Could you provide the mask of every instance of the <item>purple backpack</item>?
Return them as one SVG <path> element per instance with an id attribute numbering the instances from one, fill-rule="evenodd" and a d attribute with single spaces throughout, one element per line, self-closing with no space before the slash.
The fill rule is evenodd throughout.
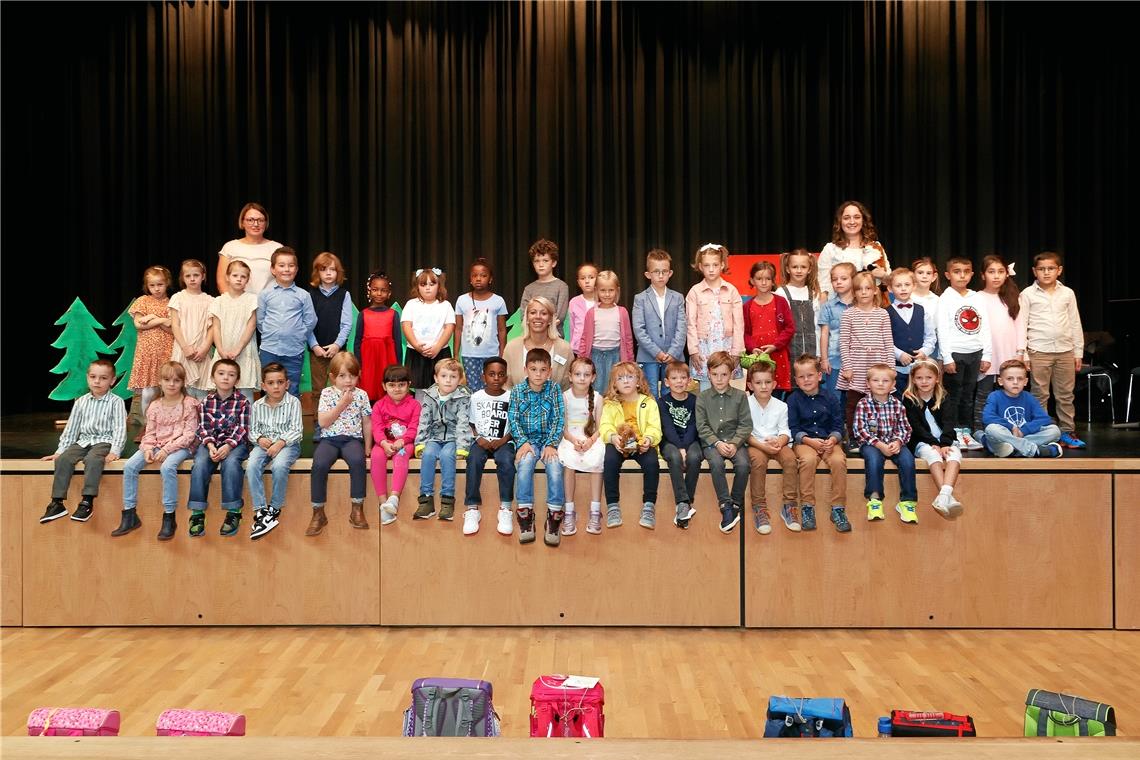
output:
<path id="1" fill-rule="evenodd" d="M 480 680 L 433 678 L 424 678 L 415 680 L 411 688 L 412 702 L 404 714 L 403 736 L 468 736 L 491 737 L 500 735 L 499 719 L 492 705 L 492 683 Z"/>

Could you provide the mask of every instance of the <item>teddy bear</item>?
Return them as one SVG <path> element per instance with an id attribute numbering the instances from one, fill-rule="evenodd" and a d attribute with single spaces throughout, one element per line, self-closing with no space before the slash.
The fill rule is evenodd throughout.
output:
<path id="1" fill-rule="evenodd" d="M 619 449 L 623 454 L 628 455 L 636 452 L 638 447 L 638 438 L 637 433 L 633 426 L 629 422 L 624 422 L 616 427 L 616 433 L 621 444 Z"/>

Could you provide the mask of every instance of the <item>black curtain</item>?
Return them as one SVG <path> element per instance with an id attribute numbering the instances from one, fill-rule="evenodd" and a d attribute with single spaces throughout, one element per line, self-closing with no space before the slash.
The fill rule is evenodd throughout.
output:
<path id="1" fill-rule="evenodd" d="M 77 294 L 107 326 L 138 291 L 145 266 L 201 258 L 212 271 L 247 199 L 269 207 L 271 237 L 298 249 L 305 260 L 326 249 L 343 257 L 358 305 L 365 272 L 380 267 L 395 275 L 401 302 L 413 267 L 443 265 L 452 300 L 466 283 L 466 264 L 482 254 L 496 266 L 496 287 L 512 309 L 529 278 L 526 249 L 539 236 L 556 240 L 563 251 L 558 273 L 574 287 L 575 267 L 589 259 L 620 273 L 626 305 L 644 285 L 644 253 L 657 245 L 673 252 L 675 288 L 684 292 L 697 278 L 688 265 L 699 243 L 719 240 L 738 253 L 820 248 L 828 240 L 834 206 L 847 197 L 869 204 L 892 262 L 999 252 L 1016 263 L 1024 287 L 1032 254 L 1052 248 L 1067 255 L 1065 279 L 1078 293 L 1087 329 L 1133 330 L 1113 320 L 1108 301 L 1139 294 L 1128 229 L 1135 205 L 1134 62 L 1126 7 L 1094 4 L 882 3 L 220 3 L 4 3 L 3 8 L 3 202 L 5 382 L 3 412 L 51 408 L 54 320 Z"/>

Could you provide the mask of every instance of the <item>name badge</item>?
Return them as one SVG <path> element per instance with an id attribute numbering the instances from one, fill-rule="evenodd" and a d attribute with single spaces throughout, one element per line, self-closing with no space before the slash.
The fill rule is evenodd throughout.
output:
<path id="1" fill-rule="evenodd" d="M 556 354 L 552 356 L 552 360 L 556 363 L 560 365 L 565 365 L 567 362 L 566 358 L 560 355 Z"/>

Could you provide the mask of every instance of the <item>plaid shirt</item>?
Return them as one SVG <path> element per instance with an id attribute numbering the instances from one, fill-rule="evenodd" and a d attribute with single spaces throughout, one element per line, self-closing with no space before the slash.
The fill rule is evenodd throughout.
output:
<path id="1" fill-rule="evenodd" d="M 564 407 L 561 386 L 547 379 L 540 391 L 533 391 L 527 380 L 512 387 L 508 411 L 508 420 L 511 433 L 517 449 L 529 442 L 540 453 L 545 446 L 557 447 L 563 435 L 564 423 Z"/>
<path id="2" fill-rule="evenodd" d="M 862 444 L 873 445 L 878 442 L 887 443 L 897 440 L 905 446 L 911 437 L 912 429 L 906 417 L 905 407 L 895 396 L 889 396 L 886 402 L 876 402 L 869 393 L 856 405 L 853 427 L 854 436 Z"/>
<path id="3" fill-rule="evenodd" d="M 200 443 L 204 445 L 212 443 L 216 446 L 229 445 L 232 449 L 245 440 L 248 434 L 250 421 L 250 404 L 243 394 L 234 391 L 228 399 L 222 400 L 216 392 L 210 392 L 201 406 L 197 435 Z"/>

